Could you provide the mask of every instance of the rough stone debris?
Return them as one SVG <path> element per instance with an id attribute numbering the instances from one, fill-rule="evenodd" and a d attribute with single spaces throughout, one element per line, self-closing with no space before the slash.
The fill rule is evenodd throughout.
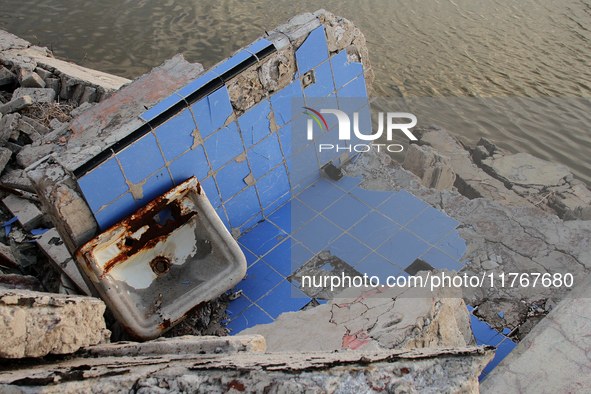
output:
<path id="1" fill-rule="evenodd" d="M 428 146 L 422 147 L 412 143 L 409 147 L 402 166 L 419 177 L 424 185 L 429 188 L 433 188 L 439 191 L 446 189 L 451 190 L 454 184 L 456 177 L 453 170 L 445 158 L 434 149 Z"/>
<path id="2" fill-rule="evenodd" d="M 0 357 L 7 358 L 40 357 L 49 354 L 65 354 L 72 353 L 82 347 L 101 343 L 108 340 L 110 333 L 106 328 L 103 316 L 106 307 L 102 301 L 92 297 L 70 296 L 20 290 L 0 290 Z"/>
<path id="3" fill-rule="evenodd" d="M 415 287 L 407 288 L 368 288 L 349 288 L 344 290 L 327 303 L 304 311 L 283 313 L 275 322 L 256 326 L 243 331 L 237 335 L 262 335 L 266 340 L 268 352 L 310 351 L 337 351 L 345 349 L 371 351 L 387 349 L 406 349 L 430 347 L 437 348 L 450 348 L 476 345 L 470 327 L 470 318 L 459 289 L 436 289 L 432 291 Z"/>
<path id="4" fill-rule="evenodd" d="M 13 195 L 9 195 L 2 200 L 3 204 L 7 207 L 14 216 L 18 217 L 19 222 L 25 230 L 29 231 L 34 228 L 38 227 L 43 221 L 43 214 L 36 205 L 29 200 Z"/>

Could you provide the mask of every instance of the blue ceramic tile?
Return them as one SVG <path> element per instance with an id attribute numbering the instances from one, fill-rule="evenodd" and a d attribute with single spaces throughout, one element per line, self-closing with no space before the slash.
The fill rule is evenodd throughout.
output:
<path id="1" fill-rule="evenodd" d="M 162 113 L 183 100 L 181 97 L 176 94 L 174 94 L 161 101 L 153 107 L 139 116 L 144 120 L 148 122 L 152 120 Z"/>
<path id="2" fill-rule="evenodd" d="M 209 174 L 210 168 L 205 155 L 203 146 L 199 145 L 194 149 L 190 150 L 182 155 L 171 163 L 169 165 L 170 172 L 174 181 L 177 185 L 194 176 L 199 180 L 205 179 Z"/>
<path id="3" fill-rule="evenodd" d="M 291 238 L 291 271 L 292 273 L 314 257 L 314 254 L 310 250 L 305 247 L 299 242 Z"/>
<path id="4" fill-rule="evenodd" d="M 292 99 L 297 98 L 302 99 L 296 101 L 303 103 L 303 94 L 300 80 L 296 79 L 295 81 L 270 97 L 270 101 L 274 114 L 276 124 L 281 127 L 292 120 Z M 300 108 L 306 105 L 298 105 L 298 115 L 301 111 Z"/>
<path id="5" fill-rule="evenodd" d="M 361 147 L 354 148 L 356 144 L 371 144 L 372 141 L 360 139 L 355 132 L 356 129 L 361 135 L 371 135 L 375 133 L 372 127 L 372 121 L 369 106 L 364 106 L 350 116 L 351 132 L 351 140 L 348 141 L 349 146 L 352 146 L 352 151 L 366 149 Z M 386 136 L 387 131 L 385 123 L 383 126 L 382 136 Z M 381 145 L 380 150 L 387 152 L 387 147 Z"/>
<path id="6" fill-rule="evenodd" d="M 263 208 L 267 208 L 281 197 L 289 193 L 290 189 L 289 180 L 285 166 L 281 164 L 266 175 L 259 179 L 256 185 L 261 202 Z"/>
<path id="7" fill-rule="evenodd" d="M 290 206 L 291 228 L 290 232 L 294 232 L 301 228 L 305 224 L 309 222 L 310 220 L 316 216 L 316 212 L 315 212 L 310 208 L 297 199 L 293 199 Z"/>
<path id="8" fill-rule="evenodd" d="M 318 155 L 319 163 L 321 167 L 328 163 L 337 158 L 345 151 L 346 147 L 345 141 L 340 141 L 338 128 L 334 128 L 315 140 L 316 150 L 318 151 Z M 343 148 L 342 150 L 339 148 Z"/>
<path id="9" fill-rule="evenodd" d="M 257 214 L 246 221 L 244 225 L 241 226 L 241 231 L 242 233 L 246 232 L 250 229 L 260 223 L 264 221 L 263 213 L 259 212 Z"/>
<path id="10" fill-rule="evenodd" d="M 243 62 L 247 59 L 253 55 L 248 52 L 243 50 L 238 53 L 227 60 L 212 70 L 212 72 L 216 74 L 221 76 L 223 74 L 227 71 L 237 66 Z"/>
<path id="11" fill-rule="evenodd" d="M 111 226 L 134 212 L 139 208 L 131 194 L 132 193 L 126 193 L 96 214 L 95 217 L 102 231 L 104 231 Z"/>
<path id="12" fill-rule="evenodd" d="M 433 244 L 439 241 L 459 224 L 457 221 L 451 218 L 440 211 L 430 206 L 405 226 L 408 230 L 413 232 L 429 243 Z"/>
<path id="13" fill-rule="evenodd" d="M 284 145 L 289 145 L 292 154 L 295 154 L 300 151 L 306 146 L 312 143 L 312 139 L 308 139 L 307 128 L 307 121 L 312 121 L 313 128 L 314 132 L 312 137 L 315 138 L 327 132 L 325 127 L 321 122 L 323 129 L 321 129 L 311 116 L 304 114 L 298 116 L 287 125 L 284 128 L 289 126 L 291 133 L 289 134 L 290 138 L 289 142 L 281 140 Z"/>
<path id="14" fill-rule="evenodd" d="M 231 320 L 237 316 L 245 310 L 252 305 L 252 301 L 248 299 L 245 295 L 241 295 L 241 296 L 230 302 L 226 310 Z"/>
<path id="15" fill-rule="evenodd" d="M 265 311 L 274 318 L 277 318 L 281 313 L 298 311 L 306 305 L 311 299 L 298 289 L 293 286 L 289 281 L 286 280 L 281 283 L 267 295 L 258 301 L 257 304 Z"/>
<path id="16" fill-rule="evenodd" d="M 223 201 L 226 201 L 246 187 L 247 185 L 244 180 L 250 173 L 250 171 L 247 160 L 240 162 L 232 161 L 220 170 L 218 172 L 215 176 L 217 185 L 219 186 L 221 196 Z"/>
<path id="17" fill-rule="evenodd" d="M 250 186 L 245 190 L 236 195 L 236 196 L 224 204 L 229 221 L 233 228 L 239 228 L 260 211 L 261 209 L 257 194 L 254 186 Z"/>
<path id="18" fill-rule="evenodd" d="M 238 240 L 239 243 L 243 245 L 255 254 L 260 257 L 266 254 L 270 250 L 281 242 L 286 239 L 287 233 L 283 231 L 278 227 L 268 221 L 264 221 L 251 228 L 248 232 L 243 234 Z"/>
<path id="19" fill-rule="evenodd" d="M 355 62 L 349 62 L 346 50 L 342 50 L 341 52 L 334 56 L 330 58 L 330 62 L 332 63 L 332 67 L 334 72 L 334 77 L 336 88 L 339 89 L 346 84 L 355 78 L 363 73 L 363 67 L 361 63 Z"/>
<path id="20" fill-rule="evenodd" d="M 177 94 L 185 98 L 187 97 L 209 82 L 218 77 L 214 73 L 208 72 L 187 85 L 179 90 Z"/>
<path id="21" fill-rule="evenodd" d="M 478 379 L 479 383 L 483 381 L 487 376 L 486 374 L 482 373 L 481 373 Z"/>
<path id="22" fill-rule="evenodd" d="M 314 68 L 314 73 L 316 81 L 314 84 L 310 85 L 304 89 L 304 94 L 306 98 L 306 102 L 308 106 L 312 106 L 316 104 L 319 99 L 326 97 L 335 92 L 335 89 L 330 62 L 326 62 Z M 314 98 L 317 100 L 309 100 Z"/>
<path id="23" fill-rule="evenodd" d="M 127 180 L 135 184 L 139 183 L 165 165 L 164 160 L 157 143 L 154 135 L 150 133 L 144 136 L 122 151 L 117 154 L 117 156 Z"/>
<path id="24" fill-rule="evenodd" d="M 469 305 L 466 305 L 469 312 L 471 313 L 474 309 L 475 308 Z"/>
<path id="25" fill-rule="evenodd" d="M 337 95 L 339 104 L 339 108 L 347 114 L 351 115 L 368 104 L 367 94 L 364 77 L 360 76 L 337 91 Z"/>
<path id="26" fill-rule="evenodd" d="M 233 335 L 237 334 L 247 328 L 253 327 L 259 324 L 267 324 L 273 322 L 273 319 L 261 309 L 257 305 L 253 304 L 230 322 L 227 327 L 231 329 Z"/>
<path id="27" fill-rule="evenodd" d="M 348 234 L 343 234 L 326 249 L 330 251 L 332 256 L 337 256 L 348 264 L 353 267 L 371 253 L 370 249 L 356 240 Z"/>
<path id="28" fill-rule="evenodd" d="M 204 145 L 213 171 L 216 171 L 228 163 L 242 153 L 244 153 L 244 149 L 239 131 L 235 127 L 229 126 L 231 127 L 225 127 L 216 132 L 207 139 L 205 140 Z"/>
<path id="29" fill-rule="evenodd" d="M 263 214 L 264 212 L 265 217 L 271 214 L 283 206 L 288 202 L 289 202 L 292 197 L 290 193 L 289 192 L 268 206 L 263 209 Z"/>
<path id="30" fill-rule="evenodd" d="M 294 196 L 300 193 L 312 184 L 316 182 L 316 181 L 320 179 L 320 172 L 318 171 L 319 172 L 314 172 L 311 176 L 306 179 L 305 179 L 298 184 L 294 184 L 293 181 L 294 183 L 293 177 L 291 183 L 293 185 L 291 191 Z"/>
<path id="31" fill-rule="evenodd" d="M 317 253 L 323 250 L 339 236 L 342 234 L 342 230 L 339 229 L 327 220 L 319 216 L 317 216 L 291 236 L 300 242 L 314 253 Z"/>
<path id="32" fill-rule="evenodd" d="M 440 241 L 436 246 L 441 250 L 445 252 L 454 258 L 458 260 L 462 258 L 466 251 L 466 244 L 465 240 L 460 237 L 458 231 L 453 231 Z"/>
<path id="33" fill-rule="evenodd" d="M 426 209 L 429 205 L 411 194 L 403 190 L 401 190 L 395 194 L 376 209 L 378 210 L 402 226 L 406 225 L 410 221 Z"/>
<path id="34" fill-rule="evenodd" d="M 336 202 L 339 199 L 345 195 L 345 192 L 335 186 L 329 181 L 325 179 L 320 179 L 297 196 L 298 199 L 317 212 L 320 212 Z"/>
<path id="35" fill-rule="evenodd" d="M 247 267 L 249 267 L 257 261 L 258 261 L 259 257 L 254 255 L 254 254 L 245 247 L 239 243 L 240 244 L 238 244 L 245 256 L 247 263 Z"/>
<path id="36" fill-rule="evenodd" d="M 231 231 L 231 227 L 228 220 L 223 206 L 220 206 L 215 210 L 218 216 L 226 228 L 229 232 Z"/>
<path id="37" fill-rule="evenodd" d="M 459 271 L 465 266 L 458 261 L 452 258 L 448 255 L 442 252 L 436 248 L 431 248 L 420 258 L 425 261 L 435 268 L 438 269 L 447 269 L 451 271 Z"/>
<path id="38" fill-rule="evenodd" d="M 92 211 L 96 212 L 104 205 L 109 204 L 128 190 L 123 174 L 115 158 L 111 158 L 78 180 L 78 183 Z"/>
<path id="39" fill-rule="evenodd" d="M 268 40 L 262 39 L 252 44 L 248 47 L 245 50 L 251 53 L 255 54 L 260 51 L 274 44 Z"/>
<path id="40" fill-rule="evenodd" d="M 471 328 L 474 336 L 479 346 L 485 344 L 485 345 L 496 346 L 505 338 L 495 330 L 491 328 L 488 324 L 484 322 L 479 320 L 476 316 L 470 315 L 471 321 Z"/>
<path id="41" fill-rule="evenodd" d="M 292 201 L 290 201 L 273 213 L 268 216 L 267 219 L 280 228 L 286 232 L 291 234 L 291 211 Z"/>
<path id="42" fill-rule="evenodd" d="M 429 245 L 403 228 L 383 243 L 376 251 L 385 258 L 403 269 L 412 263 L 430 247 Z"/>
<path id="43" fill-rule="evenodd" d="M 167 163 L 171 161 L 190 148 L 193 144 L 195 138 L 192 134 L 196 127 L 191 111 L 187 108 L 178 115 L 170 119 L 155 129 L 155 133 Z"/>
<path id="44" fill-rule="evenodd" d="M 362 181 L 362 177 L 343 176 L 340 180 L 336 181 L 331 179 L 329 181 L 339 188 L 347 192 L 348 192 L 354 189 Z"/>
<path id="45" fill-rule="evenodd" d="M 141 207 L 145 205 L 157 197 L 172 189 L 174 185 L 171 178 L 167 168 L 164 167 L 148 178 L 142 186 L 143 196 L 142 198 L 137 200 L 138 205 Z"/>
<path id="46" fill-rule="evenodd" d="M 301 46 L 296 51 L 296 58 L 300 75 L 304 74 L 321 63 L 328 59 L 328 52 L 324 27 L 320 26 L 311 32 Z"/>
<path id="47" fill-rule="evenodd" d="M 378 276 L 380 285 L 387 285 L 387 279 L 391 276 L 397 277 L 401 273 L 401 269 L 387 260 L 375 253 L 372 253 L 355 266 L 355 268 L 360 274 L 367 274 L 369 277 L 374 276 Z"/>
<path id="48" fill-rule="evenodd" d="M 374 250 L 393 234 L 399 230 L 401 226 L 399 226 L 379 212 L 373 211 L 361 221 L 351 228 L 348 232 Z"/>
<path id="49" fill-rule="evenodd" d="M 203 189 L 209 201 L 214 209 L 220 206 L 221 202 L 219 192 L 213 177 L 210 177 L 205 180 L 200 182 Z"/>
<path id="50" fill-rule="evenodd" d="M 238 118 L 238 122 L 243 138 L 246 149 L 248 149 L 262 140 L 271 133 L 269 115 L 271 111 L 271 108 L 268 100 L 264 100 L 246 112 Z"/>
<path id="51" fill-rule="evenodd" d="M 291 132 L 291 123 L 284 126 L 278 130 L 278 133 L 282 150 L 284 157 L 289 158 L 292 154 L 291 141 L 292 137 Z"/>
<path id="52" fill-rule="evenodd" d="M 258 179 L 275 167 L 283 160 L 283 155 L 279 143 L 278 137 L 276 133 L 272 133 L 267 137 L 256 145 L 250 148 L 247 153 L 254 178 Z"/>
<path id="53" fill-rule="evenodd" d="M 374 191 L 366 190 L 360 187 L 355 187 L 349 192 L 371 207 L 375 209 L 387 199 L 391 197 L 394 192 L 386 191 Z"/>
<path id="54" fill-rule="evenodd" d="M 506 336 L 510 334 L 512 330 L 508 328 L 504 328 L 502 332 L 502 334 Z"/>
<path id="55" fill-rule="evenodd" d="M 226 87 L 224 85 L 223 87 L 203 98 L 191 106 L 201 137 L 204 139 L 220 128 L 225 124 L 227 119 L 233 112 Z"/>
<path id="56" fill-rule="evenodd" d="M 338 102 L 335 94 L 331 94 L 331 95 L 325 98 L 318 102 L 314 103 L 309 103 L 309 98 L 307 106 L 319 112 L 320 112 L 326 122 L 326 125 L 329 131 L 334 128 L 338 125 L 338 119 L 336 115 L 327 113 L 322 114 L 322 110 L 327 109 L 339 109 Z"/>
<path id="57" fill-rule="evenodd" d="M 260 260 L 248 268 L 246 278 L 237 284 L 236 287 L 244 292 L 248 298 L 255 301 L 266 294 L 285 279 L 263 261 Z"/>
<path id="58" fill-rule="evenodd" d="M 280 244 L 277 245 L 265 255 L 262 259 L 270 266 L 278 272 L 284 277 L 290 276 L 291 272 L 291 252 L 292 240 L 288 238 L 289 239 L 283 239 Z"/>
<path id="59" fill-rule="evenodd" d="M 323 216 L 328 219 L 342 229 L 347 230 L 364 217 L 371 211 L 370 207 L 348 194 L 346 194 L 341 198 L 339 199 L 337 203 L 332 205 L 322 212 Z"/>

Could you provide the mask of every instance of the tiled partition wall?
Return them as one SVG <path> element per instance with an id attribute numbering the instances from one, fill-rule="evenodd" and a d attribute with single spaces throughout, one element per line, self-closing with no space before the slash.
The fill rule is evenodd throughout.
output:
<path id="1" fill-rule="evenodd" d="M 339 105 L 338 98 L 367 97 L 362 63 L 349 62 L 346 50 L 329 57 L 324 26 L 321 25 L 312 31 L 295 53 L 297 69 L 293 82 L 260 102 L 243 113 L 238 113 L 232 106 L 225 82 L 234 77 L 239 69 L 252 64 L 275 49 L 272 43 L 263 39 L 248 47 L 147 111 L 141 116 L 150 127 L 146 129 L 147 133 L 123 148 L 114 147 L 112 156 L 98 166 L 79 177 L 78 182 L 91 209 L 103 231 L 154 198 L 194 175 L 201 183 L 210 201 L 227 227 L 244 232 L 290 199 L 292 190 L 319 177 L 319 169 L 328 162 L 339 157 L 317 155 L 316 145 L 331 140 L 336 143 L 336 130 L 316 137 L 316 141 L 302 141 L 301 146 L 292 146 L 292 98 L 299 98 L 309 106 L 314 107 Z M 305 74 L 314 74 L 315 83 L 303 85 Z M 291 169 L 292 155 L 297 162 L 305 161 L 308 165 Z M 206 88 L 213 91 L 195 101 L 190 100 Z M 305 121 L 305 115 L 298 118 Z"/>

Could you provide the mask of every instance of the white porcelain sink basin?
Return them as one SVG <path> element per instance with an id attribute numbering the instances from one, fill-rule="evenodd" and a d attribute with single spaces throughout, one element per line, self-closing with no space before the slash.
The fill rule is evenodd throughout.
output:
<path id="1" fill-rule="evenodd" d="M 156 338 L 183 319 L 188 312 L 201 303 L 214 299 L 238 283 L 246 274 L 246 260 L 238 245 L 218 217 L 197 180 L 193 177 L 154 200 L 140 210 L 116 224 L 84 245 L 76 251 L 75 256 L 81 268 L 120 323 L 130 334 L 138 339 L 145 340 Z"/>

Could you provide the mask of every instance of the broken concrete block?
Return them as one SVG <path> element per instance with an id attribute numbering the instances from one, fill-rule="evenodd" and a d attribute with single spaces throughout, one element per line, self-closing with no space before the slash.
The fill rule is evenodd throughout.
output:
<path id="1" fill-rule="evenodd" d="M 11 85 L 15 84 L 17 81 L 17 76 L 5 67 L 1 67 L 3 68 L 0 68 L 0 86 L 4 86 Z"/>
<path id="2" fill-rule="evenodd" d="M 479 146 L 481 145 L 475 147 L 473 152 L 472 153 L 472 158 L 475 164 L 476 163 L 479 167 L 481 164 L 482 160 L 483 160 L 490 156 L 490 155 L 487 149 L 483 146 Z"/>
<path id="3" fill-rule="evenodd" d="M 18 154 L 22 148 L 22 146 L 10 141 L 4 143 L 4 146 L 9 149 L 15 154 Z"/>
<path id="4" fill-rule="evenodd" d="M 45 88 L 46 84 L 42 78 L 35 72 L 31 72 L 31 73 L 25 76 L 21 79 L 20 84 L 22 87 L 39 88 Z"/>
<path id="5" fill-rule="evenodd" d="M 50 88 L 32 88 L 22 87 L 15 90 L 13 94 L 13 99 L 25 96 L 26 95 L 30 96 L 33 102 L 40 103 L 52 103 L 55 99 L 55 91 Z"/>
<path id="6" fill-rule="evenodd" d="M 22 120 L 22 119 L 23 118 L 19 119 L 19 131 L 28 136 L 33 142 L 41 140 L 41 134 L 34 128 L 28 123 Z"/>
<path id="7" fill-rule="evenodd" d="M 1 243 L 0 244 L 0 265 L 10 268 L 17 269 L 21 268 L 20 267 L 20 265 L 16 259 L 10 247 Z"/>
<path id="8" fill-rule="evenodd" d="M 46 84 L 46 88 L 52 89 L 54 91 L 56 95 L 59 94 L 61 87 L 61 82 L 59 78 L 48 78 L 45 80 Z"/>
<path id="9" fill-rule="evenodd" d="M 454 171 L 448 163 L 446 159 L 431 147 L 422 147 L 412 143 L 409 148 L 403 164 L 403 167 L 418 176 L 426 187 L 433 188 L 439 191 L 446 189 L 452 190 L 456 177 Z"/>
<path id="10" fill-rule="evenodd" d="M 33 119 L 27 116 L 21 116 L 21 121 L 26 123 L 31 127 L 37 132 L 42 135 L 44 135 L 51 131 L 50 130 L 50 129 Z"/>
<path id="11" fill-rule="evenodd" d="M 206 354 L 229 354 L 243 352 L 265 352 L 266 347 L 264 338 L 259 335 L 245 335 L 243 336 L 222 337 L 210 336 L 185 336 L 170 338 L 159 338 L 154 340 L 141 343 L 135 342 L 128 342 L 105 344 L 93 346 L 85 349 L 87 354 L 92 357 L 131 357 L 146 356 L 169 355 L 173 354 L 177 355 Z"/>
<path id="12" fill-rule="evenodd" d="M 37 208 L 38 207 L 29 200 L 13 195 L 10 195 L 2 200 L 2 201 L 14 216 L 18 216 L 18 220 L 22 227 L 27 231 L 37 227 L 43 222 L 43 213 Z"/>
<path id="13" fill-rule="evenodd" d="M 35 193 L 35 190 L 31 182 L 21 169 L 8 169 L 5 173 L 0 179 L 0 184 L 17 189 L 26 191 L 31 193 Z"/>
<path id="14" fill-rule="evenodd" d="M 44 81 L 48 78 L 50 78 L 54 75 L 51 72 L 46 70 L 42 68 L 37 67 L 35 70 L 35 71 Z"/>
<path id="15" fill-rule="evenodd" d="M 28 145 L 24 146 L 18 153 L 16 158 L 17 162 L 21 167 L 26 168 L 37 161 L 52 153 L 56 148 L 56 144 L 44 144 L 36 146 Z"/>
<path id="16" fill-rule="evenodd" d="M 77 288 L 87 295 L 92 295 L 92 292 L 84 280 L 72 256 L 64 244 L 57 230 L 53 228 L 42 234 L 37 240 L 37 244 L 43 251 L 58 270 L 62 272 L 69 277 Z"/>
<path id="17" fill-rule="evenodd" d="M 14 99 L 4 105 L 0 106 L 0 113 L 4 115 L 15 112 L 30 106 L 34 103 L 30 96 L 25 96 Z"/>
<path id="18" fill-rule="evenodd" d="M 90 86 L 85 86 L 82 94 L 79 101 L 81 103 L 93 102 L 97 101 L 97 89 Z"/>
<path id="19" fill-rule="evenodd" d="M 566 166 L 543 160 L 526 153 L 519 153 L 512 155 L 507 155 L 496 158 L 491 157 L 482 161 L 482 167 L 491 175 L 507 184 L 515 184 L 523 186 L 548 186 L 559 185 L 563 178 L 571 174 Z"/>
<path id="20" fill-rule="evenodd" d="M 275 322 L 256 326 L 242 331 L 240 335 L 258 334 L 265 337 L 268 352 L 304 351 L 333 351 L 345 349 L 372 351 L 381 349 L 466 346 L 474 343 L 471 332 L 469 315 L 465 304 L 461 297 L 461 291 L 455 291 L 455 298 L 438 290 L 433 292 L 417 288 L 408 288 L 404 289 L 383 287 L 378 289 L 374 288 L 362 289 L 348 288 L 328 303 L 305 311 L 284 313 L 277 318 Z"/>
<path id="21" fill-rule="evenodd" d="M 110 331 L 106 329 L 104 318 L 105 305 L 101 300 L 91 297 L 62 295 L 20 290 L 1 290 L 0 295 L 0 357 L 7 358 L 40 357 L 50 354 L 67 354 L 75 352 L 82 347 L 107 342 L 110 336 Z"/>
<path id="22" fill-rule="evenodd" d="M 13 152 L 9 149 L 2 147 L 0 147 L 0 173 L 3 171 L 6 165 L 10 159 L 12 155 Z"/>
<path id="23" fill-rule="evenodd" d="M 21 115 L 17 113 L 14 113 L 3 116 L 0 120 L 0 145 L 3 145 L 10 139 L 16 140 L 19 135 L 19 120 Z"/>

